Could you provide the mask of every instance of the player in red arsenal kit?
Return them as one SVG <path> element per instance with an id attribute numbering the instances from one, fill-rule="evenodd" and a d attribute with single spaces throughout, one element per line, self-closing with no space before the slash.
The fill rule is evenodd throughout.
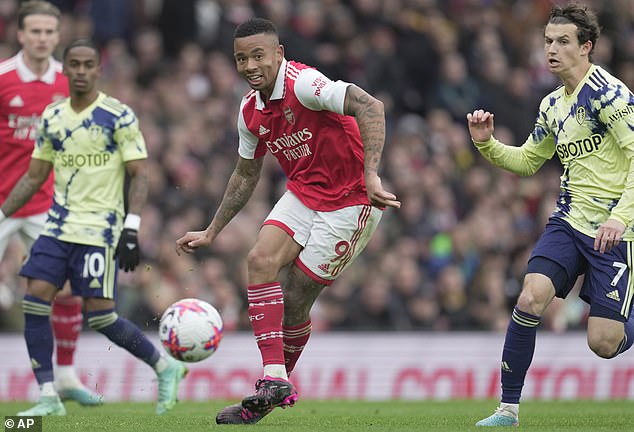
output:
<path id="1" fill-rule="evenodd" d="M 31 158 L 39 116 L 47 105 L 68 95 L 68 83 L 61 70 L 61 65 L 51 55 L 59 40 L 59 9 L 45 1 L 30 1 L 22 4 L 18 14 L 18 39 L 23 49 L 16 55 L 0 63 L 0 174 L 0 204 L 4 202 L 11 190 L 28 168 Z M 58 296 L 53 306 L 52 319 L 57 351 L 57 385 L 61 397 L 78 400 L 83 405 L 95 405 L 101 403 L 101 398 L 84 387 L 79 380 L 73 366 L 75 347 L 83 321 L 81 299 L 67 295 Z M 53 179 L 52 174 L 42 187 L 25 206 L 9 218 L 0 213 L 0 259 L 4 254 L 13 234 L 19 234 L 28 251 L 41 230 L 46 219 L 46 214 L 52 203 Z"/>
<path id="2" fill-rule="evenodd" d="M 292 406 L 297 399 L 297 392 L 288 378 L 309 338 L 311 330 L 310 309 L 323 288 L 332 283 L 366 246 L 375 230 L 385 207 L 401 207 L 394 194 L 384 191 L 377 173 L 385 138 L 385 121 L 383 104 L 353 84 L 331 80 L 313 68 L 285 59 L 275 26 L 268 20 L 256 18 L 238 26 L 234 34 L 234 54 L 237 70 L 253 89 L 243 98 L 238 116 L 239 158 L 217 212 L 206 230 L 187 233 L 177 241 L 177 252 L 190 253 L 202 246 L 208 246 L 248 201 L 258 182 L 265 154 L 269 152 L 276 158 L 288 178 L 286 191 L 264 221 L 256 242 L 248 256 L 248 306 L 249 316 L 263 363 L 263 378 L 257 381 L 255 394 L 245 397 L 240 403 L 226 407 L 215 417 L 218 424 L 255 423 L 277 407 Z M 289 264 L 290 268 L 283 285 L 279 280 L 279 271 Z"/>

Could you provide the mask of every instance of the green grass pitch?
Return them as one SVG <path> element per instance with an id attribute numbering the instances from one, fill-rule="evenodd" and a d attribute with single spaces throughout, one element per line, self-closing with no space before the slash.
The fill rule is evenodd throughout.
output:
<path id="1" fill-rule="evenodd" d="M 376 402 L 354 401 L 312 401 L 300 400 L 294 408 L 284 410 L 278 409 L 254 426 L 219 426 L 214 423 L 215 413 L 228 403 L 221 401 L 197 402 L 181 402 L 170 413 L 161 417 L 154 415 L 154 403 L 111 403 L 95 408 L 83 408 L 74 403 L 66 403 L 68 415 L 64 417 L 51 417 L 43 419 L 43 432 L 85 432 L 108 431 L 161 432 L 196 432 L 220 429 L 231 430 L 246 428 L 261 431 L 289 432 L 318 431 L 355 432 L 387 431 L 391 432 L 406 431 L 483 431 L 473 425 L 476 421 L 490 414 L 495 407 L 497 401 L 452 401 L 442 402 L 420 401 L 386 401 Z M 569 431 L 573 432 L 634 431 L 634 401 L 614 401 L 527 401 L 522 404 L 520 419 L 520 429 L 527 431 Z M 4 417 L 31 406 L 31 403 L 0 403 L 0 414 Z"/>

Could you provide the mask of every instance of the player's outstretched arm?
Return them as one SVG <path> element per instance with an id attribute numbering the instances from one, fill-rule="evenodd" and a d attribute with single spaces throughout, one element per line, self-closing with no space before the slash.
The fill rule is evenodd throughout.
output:
<path id="1" fill-rule="evenodd" d="M 247 159 L 240 157 L 228 183 L 223 198 L 217 211 L 207 229 L 203 231 L 190 231 L 176 241 L 176 248 L 177 254 L 184 253 L 191 253 L 197 248 L 210 245 L 216 237 L 221 231 L 246 204 L 250 198 L 259 180 L 263 164 L 263 158 L 251 159 Z"/>
<path id="2" fill-rule="evenodd" d="M 494 165 L 521 176 L 527 176 L 535 174 L 545 162 L 553 156 L 554 150 L 554 138 L 545 125 L 536 122 L 533 132 L 522 145 L 518 147 L 504 144 L 493 137 L 494 127 L 494 115 L 490 112 L 479 109 L 466 115 L 470 134 L 475 146 L 482 156 Z"/>
<path id="3" fill-rule="evenodd" d="M 9 217 L 25 205 L 30 199 L 41 187 L 48 177 L 52 168 L 52 163 L 38 159 L 31 159 L 29 168 L 14 187 L 5 201 L 0 208 L 0 210 L 5 217 Z"/>
<path id="4" fill-rule="evenodd" d="M 490 112 L 479 109 L 467 114 L 467 118 L 468 126 L 472 139 L 477 142 L 487 142 L 491 137 L 494 130 L 494 115 Z"/>
<path id="5" fill-rule="evenodd" d="M 378 207 L 384 207 L 388 206 L 399 208 L 401 204 L 393 193 L 385 191 L 382 186 L 378 171 L 385 139 L 385 116 L 383 103 L 355 85 L 349 85 L 344 100 L 344 113 L 355 117 L 358 125 L 364 149 L 364 173 L 368 197 L 371 204 Z"/>

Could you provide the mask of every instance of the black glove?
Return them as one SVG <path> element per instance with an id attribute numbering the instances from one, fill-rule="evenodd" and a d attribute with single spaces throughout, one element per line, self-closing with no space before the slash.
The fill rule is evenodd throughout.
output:
<path id="1" fill-rule="evenodd" d="M 124 270 L 126 272 L 134 270 L 140 261 L 140 250 L 138 242 L 138 231 L 130 228 L 124 228 L 122 231 L 114 258 L 119 257 L 119 268 Z"/>

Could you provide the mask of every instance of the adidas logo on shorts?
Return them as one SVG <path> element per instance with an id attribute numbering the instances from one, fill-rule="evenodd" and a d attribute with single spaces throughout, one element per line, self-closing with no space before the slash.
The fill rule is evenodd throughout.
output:
<path id="1" fill-rule="evenodd" d="M 609 298 L 618 302 L 620 302 L 620 297 L 618 291 L 619 290 L 614 290 L 605 295 Z"/>

